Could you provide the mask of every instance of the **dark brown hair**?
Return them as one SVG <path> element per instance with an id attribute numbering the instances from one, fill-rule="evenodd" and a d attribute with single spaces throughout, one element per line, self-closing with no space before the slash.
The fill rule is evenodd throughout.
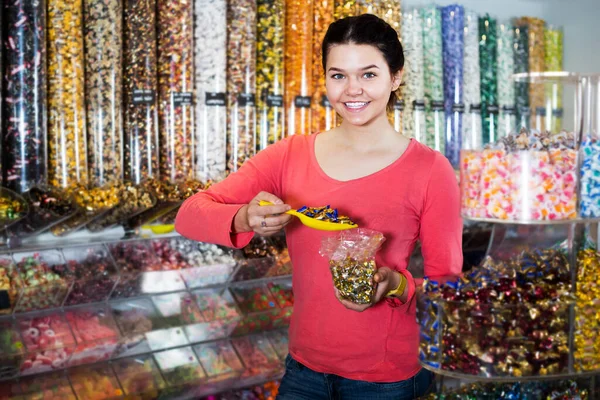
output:
<path id="1" fill-rule="evenodd" d="M 397 32 L 390 25 L 380 18 L 371 14 L 361 14 L 363 15 L 349 17 L 338 20 L 330 24 L 323 40 L 321 49 L 323 70 L 326 71 L 326 65 L 327 57 L 332 46 L 346 44 L 369 45 L 376 47 L 382 53 L 392 75 L 394 75 L 403 69 L 404 65 L 404 59 L 403 48 L 399 40 Z M 397 96 L 395 92 L 392 92 L 388 101 L 388 109 L 392 108 Z"/>

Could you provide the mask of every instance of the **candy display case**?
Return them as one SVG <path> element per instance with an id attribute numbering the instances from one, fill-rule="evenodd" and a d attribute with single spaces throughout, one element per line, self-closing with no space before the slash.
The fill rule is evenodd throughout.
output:
<path id="1" fill-rule="evenodd" d="M 28 214 L 29 210 L 27 201 L 20 195 L 10 190 L 4 188 L 0 188 L 0 228 L 3 229 L 7 228 L 23 219 Z"/>
<path id="2" fill-rule="evenodd" d="M 596 217 L 591 211 L 595 209 L 599 191 L 594 177 L 596 153 L 591 145 L 598 130 L 598 77 L 566 73 L 515 74 L 514 80 L 531 86 L 560 84 L 566 97 L 571 96 L 575 106 L 573 118 L 556 118 L 557 110 L 537 110 L 531 125 L 543 128 L 560 128 L 559 132 L 527 130 L 512 133 L 482 148 L 464 145 L 461 154 L 461 214 L 468 223 L 484 221 L 492 223 L 491 237 L 484 260 L 460 277 L 426 277 L 417 301 L 417 318 L 420 328 L 420 360 L 422 366 L 440 375 L 465 381 L 482 381 L 481 385 L 449 393 L 446 398 L 542 398 L 542 386 L 571 379 L 581 380 L 600 373 L 599 353 L 597 283 L 600 254 L 591 243 L 595 241 Z M 587 389 L 570 391 L 569 385 L 563 385 L 546 398 L 576 398 Z M 502 396 L 486 396 L 500 387 L 506 388 Z M 554 117 L 539 121 L 554 112 Z M 548 101 L 548 107 L 557 102 Z"/>
<path id="3" fill-rule="evenodd" d="M 117 356 L 128 356 L 151 352 L 148 338 L 152 335 L 145 335 L 153 331 L 154 325 L 153 320 L 158 319 L 158 313 L 150 299 L 136 299 L 132 300 L 112 301 L 110 305 L 114 317 L 120 331 L 121 337 L 116 353 Z"/>
<path id="4" fill-rule="evenodd" d="M 193 329 L 195 325 L 204 323 L 204 319 L 192 294 L 185 292 L 154 296 L 153 295 L 152 300 L 158 312 L 159 318 L 154 322 L 154 327 L 160 331 L 153 331 L 153 340 L 150 341 L 152 347 L 152 343 L 156 342 L 171 347 L 194 342 L 198 342 L 200 338 L 196 337 L 197 329 Z"/>
<path id="5" fill-rule="evenodd" d="M 233 339 L 232 343 L 237 352 L 245 365 L 245 369 L 241 376 L 244 378 L 251 377 L 264 379 L 270 377 L 280 372 L 281 362 L 269 340 L 262 334 L 247 336 Z"/>
<path id="6" fill-rule="evenodd" d="M 546 128 L 556 127 L 556 122 L 540 125 L 541 130 L 528 130 L 524 128 L 483 147 L 474 145 L 468 141 L 464 141 L 460 156 L 461 190 L 461 215 L 471 220 L 494 222 L 501 221 L 524 223 L 535 222 L 555 223 L 559 221 L 570 222 L 581 219 L 580 204 L 587 200 L 587 193 L 577 191 L 583 166 L 578 159 L 581 143 L 582 122 L 584 115 L 582 110 L 589 114 L 588 108 L 582 105 L 584 88 L 589 85 L 588 78 L 579 74 L 562 73 L 526 73 L 513 75 L 516 83 L 528 83 L 532 85 L 546 85 L 558 82 L 565 87 L 565 96 L 571 95 L 573 104 L 577 106 L 572 119 L 561 118 L 563 125 L 560 131 L 550 132 Z M 544 112 L 551 115 L 552 109 Z"/>
<path id="7" fill-rule="evenodd" d="M 62 253 L 67 265 L 62 268 L 62 276 L 67 277 L 73 280 L 73 284 L 69 294 L 64 302 L 66 306 L 106 301 L 109 298 L 119 279 L 118 271 L 107 249 L 101 245 L 90 245 L 88 246 L 77 246 L 62 249 Z"/>
<path id="8" fill-rule="evenodd" d="M 207 375 L 207 380 L 203 387 L 205 393 L 212 393 L 219 389 L 224 387 L 233 380 L 239 378 L 245 369 L 241 361 L 231 343 L 227 340 L 206 343 L 195 346 L 194 350 Z"/>
<path id="9" fill-rule="evenodd" d="M 245 335 L 288 326 L 291 315 L 292 307 L 286 305 L 287 301 L 284 296 L 279 295 L 277 299 L 273 296 L 265 283 L 248 283 L 232 285 L 230 290 L 243 315 L 240 321 L 233 332 L 233 336 Z M 274 288 L 280 286 L 279 281 L 275 281 Z"/>
<path id="10" fill-rule="evenodd" d="M 95 243 L 49 244 L 41 248 L 31 246 L 31 250 L 9 250 L 0 256 L 0 380 L 3 398 L 43 399 L 74 398 L 156 399 L 197 398 L 281 375 L 287 342 L 277 334 L 268 339 L 262 332 L 287 327 L 292 310 L 293 298 L 289 276 L 271 276 L 273 269 L 250 271 L 237 282 L 231 282 L 237 269 L 248 260 L 288 256 L 281 239 L 256 240 L 252 246 L 236 253 L 221 247 L 173 236 L 164 238 L 118 240 Z M 249 334 L 253 335 L 250 341 L 244 341 Z"/>
<path id="11" fill-rule="evenodd" d="M 71 309 L 64 314 L 67 320 L 75 338 L 77 345 L 69 362 L 69 366 L 73 366 L 93 363 L 110 359 L 115 351 L 120 340 L 119 335 L 119 330 L 109 308 L 104 305 L 98 306 L 84 306 Z"/>
<path id="12" fill-rule="evenodd" d="M 277 330 L 268 332 L 264 335 L 267 337 L 278 356 L 282 360 L 284 360 L 288 353 L 288 342 L 289 344 L 288 334 L 286 330 Z"/>
<path id="13" fill-rule="evenodd" d="M 122 399 L 123 391 L 118 380 L 110 366 L 106 364 L 97 365 L 74 368 L 69 371 L 69 378 L 77 398 L 82 399 L 98 400 L 113 399 Z"/>
<path id="14" fill-rule="evenodd" d="M 21 376 L 35 374 L 60 369 L 66 367 L 75 350 L 77 343 L 69 325 L 63 313 L 59 312 L 43 312 L 17 317 L 16 324 L 24 345 L 25 358 L 20 368 L 20 372 Z"/>
<path id="15" fill-rule="evenodd" d="M 284 236 L 264 237 L 257 236 L 253 238 L 249 245 L 242 250 L 235 253 L 233 257 L 237 260 L 238 267 L 232 280 L 235 282 L 249 280 L 253 280 L 268 277 L 272 277 L 290 275 L 292 271 L 288 252 Z"/>
<path id="16" fill-rule="evenodd" d="M 18 302 L 20 293 L 21 285 L 17 270 L 14 261 L 10 255 L 0 255 L 0 315 L 8 314 L 12 313 Z"/>
<path id="17" fill-rule="evenodd" d="M 193 350 L 191 347 L 183 347 L 177 349 L 169 350 L 156 353 L 154 356 L 166 382 L 171 386 L 185 385 L 194 382 L 199 382 L 206 379 L 206 375 Z"/>
<path id="18" fill-rule="evenodd" d="M 188 327 L 188 329 L 196 340 L 201 341 L 215 340 L 229 337 L 232 333 L 241 319 L 241 314 L 236 305 L 229 291 L 218 289 L 201 289 L 193 292 L 193 295 L 202 314 L 205 322 Z"/>
<path id="19" fill-rule="evenodd" d="M 20 381 L 20 385 L 24 398 L 28 400 L 77 400 L 70 383 L 64 371 L 57 371 L 34 377 L 28 377 Z"/>
<path id="20" fill-rule="evenodd" d="M 160 293 L 185 289 L 185 284 L 178 271 L 164 271 L 162 261 L 155 253 L 150 245 L 145 241 L 131 241 L 127 242 L 119 242 L 108 245 L 109 251 L 120 271 L 120 279 L 112 294 L 111 298 L 124 298 L 138 296 L 143 294 Z"/>
<path id="21" fill-rule="evenodd" d="M 60 267 L 65 265 L 64 259 L 61 253 L 57 250 L 46 250 L 39 252 L 19 252 L 12 255 L 18 274 L 18 284 L 21 286 L 19 300 L 14 312 L 24 312 L 40 310 L 61 306 L 66 298 L 72 285 L 72 279 L 62 276 L 58 271 Z M 17 283 L 16 278 L 12 283 Z"/>
<path id="22" fill-rule="evenodd" d="M 10 246 L 14 246 L 24 237 L 41 234 L 49 229 L 72 216 L 78 209 L 78 207 L 68 194 L 60 189 L 37 186 L 23 194 L 23 198 L 26 200 L 29 211 L 24 218 L 14 225 L 9 227 L 5 232 L 5 241 Z"/>
<path id="23" fill-rule="evenodd" d="M 149 355 L 140 356 L 121 359 L 112 363 L 112 367 L 122 386 L 124 396 L 128 399 L 148 400 L 157 398 L 160 392 L 166 388 L 166 384 L 153 357 Z"/>
<path id="24" fill-rule="evenodd" d="M 168 239 L 161 239 L 153 241 L 155 247 L 172 249 L 163 253 L 167 255 L 173 252 L 177 260 L 182 258 L 185 266 L 186 263 L 188 267 L 179 271 L 187 287 L 191 289 L 220 285 L 226 283 L 234 272 L 237 264 L 233 256 L 232 250 L 212 244 L 196 242 L 183 238 L 172 238 Z"/>
<path id="25" fill-rule="evenodd" d="M 19 370 L 25 355 L 22 341 L 19 332 L 10 319 L 0 320 L 0 380 L 12 378 L 19 375 Z"/>

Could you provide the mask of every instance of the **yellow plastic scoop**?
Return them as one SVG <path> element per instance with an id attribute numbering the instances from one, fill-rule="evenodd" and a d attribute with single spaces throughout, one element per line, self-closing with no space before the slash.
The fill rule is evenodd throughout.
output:
<path id="1" fill-rule="evenodd" d="M 310 228 L 318 230 L 329 231 L 336 231 L 347 230 L 351 229 L 358 228 L 358 225 L 354 224 L 345 224 L 332 222 L 323 220 L 319 220 L 308 216 L 304 214 L 292 209 L 284 213 L 295 216 L 300 219 L 301 223 Z M 266 201 L 261 200 L 259 204 L 263 206 L 273 205 L 273 203 Z"/>

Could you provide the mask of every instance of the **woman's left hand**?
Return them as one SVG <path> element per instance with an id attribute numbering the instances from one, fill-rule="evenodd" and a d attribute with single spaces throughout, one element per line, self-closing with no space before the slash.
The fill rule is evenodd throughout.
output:
<path id="1" fill-rule="evenodd" d="M 347 308 L 351 310 L 361 312 L 376 304 L 390 291 L 398 287 L 400 278 L 400 274 L 388 267 L 380 267 L 375 274 L 373 279 L 376 284 L 377 282 L 377 287 L 373 303 L 369 304 L 357 304 L 347 300 L 342 299 L 337 288 L 334 288 L 337 299 Z"/>

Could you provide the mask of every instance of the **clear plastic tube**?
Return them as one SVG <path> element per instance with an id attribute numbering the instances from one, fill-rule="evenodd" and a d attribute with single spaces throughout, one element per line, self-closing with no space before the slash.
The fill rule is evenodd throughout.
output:
<path id="1" fill-rule="evenodd" d="M 86 125 L 85 117 L 85 94 L 83 36 L 83 7 L 82 0 L 48 0 L 48 145 L 49 153 L 48 157 L 49 167 L 48 176 L 50 185 L 59 188 L 69 188 L 77 184 L 88 184 L 88 178 Z"/>
<path id="2" fill-rule="evenodd" d="M 3 119 L 4 131 L 2 147 L 3 151 L 3 181 L 5 186 L 18 192 L 25 192 L 33 186 L 46 183 L 47 162 L 46 137 L 47 124 L 46 85 L 47 72 L 46 65 L 46 1 L 11 1 L 3 3 L 4 11 L 4 85 L 3 100 L 4 108 Z"/>
<path id="3" fill-rule="evenodd" d="M 123 179 L 123 152 L 122 95 L 122 5 L 120 0 L 84 0 L 85 75 L 87 114 L 88 154 L 88 165 L 90 184 L 96 187 L 117 183 Z"/>
<path id="4" fill-rule="evenodd" d="M 257 71 L 256 82 L 258 95 L 257 100 L 258 115 L 257 136 L 257 146 L 262 149 L 283 138 L 284 130 L 284 111 L 283 96 L 284 74 L 284 42 L 285 20 L 285 5 L 283 0 L 257 0 Z"/>
<path id="5" fill-rule="evenodd" d="M 407 137 L 414 138 L 425 144 L 424 131 L 425 127 L 424 104 L 424 70 L 423 37 L 423 20 L 419 11 L 415 9 L 405 13 L 403 22 L 401 27 L 405 57 L 405 63 L 403 77 L 405 85 L 401 90 L 404 103 L 403 116 L 403 134 Z"/>
<path id="6" fill-rule="evenodd" d="M 313 84 L 312 60 L 313 44 L 313 0 L 287 0 L 286 5 L 286 43 L 285 60 L 286 64 L 285 79 L 285 103 L 287 111 L 287 130 L 286 135 L 303 134 L 309 134 L 311 129 L 311 108 Z"/>
<path id="7" fill-rule="evenodd" d="M 321 50 L 322 41 L 329 25 L 334 21 L 334 0 L 323 0 L 314 2 L 313 53 L 313 76 L 314 92 L 312 102 L 312 132 L 328 131 L 338 125 L 338 117 L 336 111 L 330 104 L 326 96 L 325 75 L 322 65 Z"/>
<path id="8" fill-rule="evenodd" d="M 256 28 L 257 6 L 255 0 L 233 0 L 228 3 L 228 103 L 229 111 L 227 145 L 227 166 L 228 172 L 235 172 L 244 162 L 255 154 L 256 148 L 255 138 L 256 128 L 256 96 L 255 92 L 256 74 Z"/>
<path id="9" fill-rule="evenodd" d="M 157 66 L 156 27 L 156 0 L 125 0 L 124 11 L 124 69 L 123 76 L 125 96 L 125 178 L 136 184 L 151 178 L 158 178 L 159 174 L 158 167 L 159 159 L 157 89 L 158 83 Z"/>
<path id="10" fill-rule="evenodd" d="M 424 63 L 425 98 L 426 110 L 426 138 L 425 143 L 430 147 L 445 154 L 444 110 L 443 93 L 442 31 L 441 12 L 437 6 L 433 5 L 421 9 L 421 15 L 423 19 L 423 41 Z"/>
<path id="11" fill-rule="evenodd" d="M 227 86 L 227 0 L 195 0 L 195 39 L 194 44 L 195 48 L 196 106 L 196 129 L 195 133 L 196 141 L 196 151 L 195 178 L 202 181 L 217 181 L 223 179 L 226 173 L 227 103 L 226 95 Z"/>
<path id="12" fill-rule="evenodd" d="M 194 76 L 193 53 L 193 5 L 191 0 L 172 1 L 168 0 L 157 0 L 158 18 L 158 66 L 159 106 L 160 176 L 161 180 L 173 183 L 192 179 L 194 174 L 194 123 L 193 94 Z"/>

